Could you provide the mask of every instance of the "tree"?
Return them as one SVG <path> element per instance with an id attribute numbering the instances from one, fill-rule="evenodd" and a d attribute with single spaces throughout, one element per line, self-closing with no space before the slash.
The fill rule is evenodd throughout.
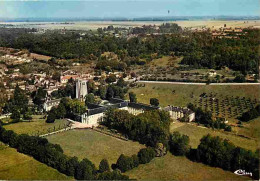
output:
<path id="1" fill-rule="evenodd" d="M 127 85 L 123 78 L 124 77 L 120 77 L 117 82 L 117 86 L 122 87 L 122 88 L 126 86 Z"/>
<path id="2" fill-rule="evenodd" d="M 54 122 L 56 118 L 56 113 L 54 111 L 50 111 L 47 117 L 46 123 L 54 123 Z"/>
<path id="3" fill-rule="evenodd" d="M 79 164 L 76 170 L 75 178 L 79 180 L 94 180 L 95 172 L 95 167 L 92 162 L 85 158 L 85 159 L 82 160 Z"/>
<path id="4" fill-rule="evenodd" d="M 115 74 L 111 74 L 107 77 L 106 81 L 107 83 L 111 83 L 116 82 L 116 75 Z"/>
<path id="5" fill-rule="evenodd" d="M 141 149 L 138 153 L 139 161 L 141 164 L 149 163 L 156 155 L 156 153 L 154 149 L 150 147 L 146 148 Z"/>
<path id="6" fill-rule="evenodd" d="M 107 90 L 106 86 L 100 86 L 99 89 L 99 94 L 101 99 L 106 99 Z"/>
<path id="7" fill-rule="evenodd" d="M 57 108 L 55 112 L 57 118 L 64 118 L 66 115 L 66 111 L 65 107 L 63 103 L 60 103 Z"/>
<path id="8" fill-rule="evenodd" d="M 132 169 L 133 167 L 132 168 L 133 164 L 133 160 L 129 157 L 128 157 L 123 154 L 121 154 L 116 163 L 117 168 L 123 172 L 127 172 L 125 171 Z"/>
<path id="9" fill-rule="evenodd" d="M 187 154 L 188 153 L 190 149 L 189 142 L 189 137 L 186 135 L 182 135 L 178 132 L 173 132 L 170 136 L 169 144 L 170 148 L 170 151 L 174 154 L 178 156 L 182 156 Z"/>
<path id="10" fill-rule="evenodd" d="M 150 104 L 154 106 L 159 106 L 159 100 L 156 98 L 151 98 L 150 100 Z"/>
<path id="11" fill-rule="evenodd" d="M 67 161 L 66 170 L 66 174 L 70 176 L 74 176 L 76 171 L 77 166 L 78 168 L 79 162 L 77 157 L 73 157 L 71 158 Z"/>
<path id="12" fill-rule="evenodd" d="M 60 72 L 56 71 L 55 71 L 52 76 L 52 79 L 58 81 L 60 81 L 60 76 L 61 76 Z"/>
<path id="13" fill-rule="evenodd" d="M 95 99 L 94 94 L 90 93 L 91 94 L 87 94 L 85 98 L 85 105 L 90 104 L 94 104 L 95 103 Z"/>
<path id="14" fill-rule="evenodd" d="M 21 115 L 19 109 L 17 107 L 13 108 L 13 110 L 11 116 L 10 116 L 13 120 L 13 122 L 19 122 L 21 117 Z"/>
<path id="15" fill-rule="evenodd" d="M 246 81 L 245 78 L 245 76 L 241 74 L 239 75 L 237 75 L 234 80 L 234 82 L 236 82 L 241 83 Z"/>
<path id="16" fill-rule="evenodd" d="M 108 161 L 106 159 L 102 159 L 99 166 L 99 172 L 102 173 L 108 171 L 110 171 L 110 169 Z"/>
<path id="17" fill-rule="evenodd" d="M 110 99 L 114 97 L 114 93 L 113 88 L 109 86 L 107 90 L 106 99 Z"/>
<path id="18" fill-rule="evenodd" d="M 43 104 L 45 102 L 46 94 L 47 96 L 47 92 L 48 91 L 44 90 L 41 86 L 38 90 L 32 93 L 33 103 L 39 106 Z"/>
<path id="19" fill-rule="evenodd" d="M 137 101 L 136 94 L 132 92 L 130 92 L 129 95 L 130 102 L 136 103 Z"/>

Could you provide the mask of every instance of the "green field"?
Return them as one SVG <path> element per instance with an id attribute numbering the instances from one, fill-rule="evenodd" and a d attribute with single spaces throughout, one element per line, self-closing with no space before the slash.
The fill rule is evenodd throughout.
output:
<path id="1" fill-rule="evenodd" d="M 236 96 L 249 98 L 254 99 L 259 99 L 260 91 L 259 85 L 178 85 L 163 83 L 157 84 L 159 83 L 146 83 L 145 82 L 145 87 L 133 88 L 129 90 L 137 94 L 137 102 L 149 103 L 150 98 L 155 98 L 159 99 L 161 107 L 162 106 L 172 105 L 177 106 L 185 106 L 189 103 L 192 103 L 195 99 L 199 99 L 199 96 L 203 93 L 211 94 L 209 93 L 217 94 L 216 97 L 221 98 L 225 96 L 232 96 L 236 97 Z M 137 83 L 143 85 L 144 83 Z"/>
<path id="2" fill-rule="evenodd" d="M 239 128 L 241 127 L 237 127 L 233 130 L 235 131 L 239 134 L 254 138 L 258 139 L 259 141 L 260 139 L 260 117 L 257 118 L 248 122 L 242 123 L 243 127 Z"/>
<path id="3" fill-rule="evenodd" d="M 54 127 L 57 130 L 63 128 L 69 122 L 66 120 L 55 120 L 55 122 L 53 123 L 46 123 L 44 118 L 43 120 L 41 117 L 42 116 L 33 116 L 33 120 L 29 122 L 27 121 L 15 123 L 3 126 L 8 130 L 12 130 L 17 133 L 20 134 L 24 134 L 35 135 L 35 134 L 39 135 L 54 131 Z"/>
<path id="4" fill-rule="evenodd" d="M 158 158 L 153 159 L 150 163 L 144 165 L 140 165 L 136 168 L 125 173 L 127 175 L 132 179 L 145 180 L 249 180 L 249 177 L 239 176 L 231 172 L 222 170 L 221 168 L 210 167 L 200 163 L 193 162 L 184 157 L 178 157 L 171 155 L 169 152 L 166 156 Z"/>
<path id="5" fill-rule="evenodd" d="M 56 170 L 41 163 L 26 155 L 19 153 L 14 149 L 4 146 L 0 146 L 0 180 L 68 180 L 68 179 L 72 180 L 73 178 L 65 176 Z"/>
<path id="6" fill-rule="evenodd" d="M 256 139 L 251 139 L 245 138 L 222 131 L 216 131 L 210 128 L 200 127 L 193 125 L 185 123 L 176 122 L 171 125 L 171 131 L 177 131 L 181 133 L 189 136 L 190 140 L 190 144 L 193 148 L 197 148 L 200 142 L 200 139 L 205 135 L 210 134 L 214 136 L 218 136 L 224 139 L 227 139 L 234 144 L 241 147 L 255 151 L 259 145 Z"/>
<path id="7" fill-rule="evenodd" d="M 76 156 L 80 158 L 80 159 L 87 158 L 93 162 L 97 167 L 101 160 L 105 158 L 109 161 L 110 164 L 115 163 L 120 155 L 123 154 L 131 156 L 133 154 L 137 154 L 140 149 L 145 147 L 136 142 L 130 141 L 124 141 L 104 134 L 91 130 L 73 130 L 65 132 L 54 135 L 48 136 L 47 139 L 52 143 L 60 144 L 64 151 L 64 153 L 70 156 Z"/>

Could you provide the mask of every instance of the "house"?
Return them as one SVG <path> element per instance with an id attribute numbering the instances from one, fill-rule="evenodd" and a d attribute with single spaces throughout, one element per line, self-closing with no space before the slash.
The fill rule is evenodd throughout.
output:
<path id="1" fill-rule="evenodd" d="M 195 120 L 195 113 L 189 109 L 188 108 L 176 107 L 170 105 L 164 108 L 164 110 L 168 112 L 169 112 L 170 115 L 172 119 L 176 120 L 180 120 L 181 118 L 186 117 L 188 122 L 196 121 Z"/>
<path id="2" fill-rule="evenodd" d="M 80 75 L 64 75 L 66 76 L 61 76 L 60 78 L 60 82 L 63 84 L 65 84 L 71 79 L 75 80 L 80 77 L 78 76 Z"/>
<path id="3" fill-rule="evenodd" d="M 55 107 L 59 105 L 61 99 L 54 99 L 52 100 L 48 99 L 44 102 L 43 107 L 44 111 L 46 111 L 46 112 L 51 110 L 52 107 Z"/>
<path id="4" fill-rule="evenodd" d="M 212 77 L 217 75 L 217 72 L 214 70 L 210 70 L 208 74 L 210 74 L 208 75 Z"/>

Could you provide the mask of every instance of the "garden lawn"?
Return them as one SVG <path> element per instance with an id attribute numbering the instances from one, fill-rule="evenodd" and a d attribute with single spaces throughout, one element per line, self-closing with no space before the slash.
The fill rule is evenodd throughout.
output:
<path id="1" fill-rule="evenodd" d="M 108 160 L 110 165 L 116 162 L 120 155 L 123 154 L 130 156 L 134 154 L 137 154 L 140 149 L 146 147 L 136 142 L 130 141 L 126 141 L 110 136 L 100 133 L 90 129 L 85 130 L 72 130 L 53 135 L 46 137 L 50 142 L 56 144 L 60 144 L 63 149 L 65 154 L 69 156 L 76 156 L 80 158 L 80 159 L 87 158 L 93 162 L 97 167 L 100 162 L 104 158 Z"/>

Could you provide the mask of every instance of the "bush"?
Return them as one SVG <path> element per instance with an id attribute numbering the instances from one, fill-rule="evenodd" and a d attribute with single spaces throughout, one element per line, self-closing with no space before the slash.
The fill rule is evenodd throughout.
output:
<path id="1" fill-rule="evenodd" d="M 226 126 L 224 130 L 229 132 L 233 131 L 232 130 L 231 126 Z"/>
<path id="2" fill-rule="evenodd" d="M 54 123 L 56 118 L 56 114 L 54 112 L 50 112 L 47 117 L 46 123 Z"/>
<path id="3" fill-rule="evenodd" d="M 148 163 L 156 156 L 156 153 L 154 149 L 150 147 L 146 148 L 144 148 L 139 151 L 138 154 L 139 159 L 139 163 L 143 164 Z"/>
<path id="4" fill-rule="evenodd" d="M 150 100 L 150 104 L 154 106 L 159 106 L 159 100 L 155 98 L 151 98 Z"/>

